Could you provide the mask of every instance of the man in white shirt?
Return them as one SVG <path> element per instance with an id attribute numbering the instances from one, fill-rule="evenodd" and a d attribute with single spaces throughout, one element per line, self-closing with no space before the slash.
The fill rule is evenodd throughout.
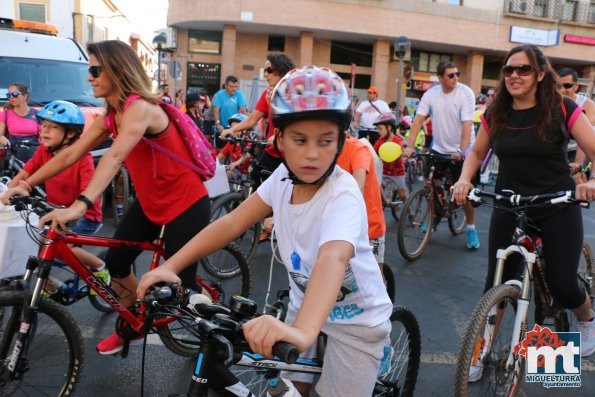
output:
<path id="1" fill-rule="evenodd" d="M 378 90 L 375 86 L 371 86 L 368 90 L 367 95 L 367 100 L 360 103 L 356 111 L 354 119 L 354 127 L 359 129 L 359 138 L 366 137 L 373 146 L 379 136 L 374 123 L 377 117 L 381 114 L 390 112 L 390 109 L 388 105 L 385 101 L 378 99 Z"/>
<path id="2" fill-rule="evenodd" d="M 418 107 L 408 140 L 408 145 L 403 154 L 408 157 L 414 153 L 414 144 L 425 119 L 428 115 L 432 117 L 433 133 L 432 153 L 443 155 L 449 155 L 456 160 L 462 160 L 466 151 L 474 142 L 473 124 L 475 105 L 475 97 L 473 91 L 467 86 L 459 82 L 460 73 L 455 64 L 450 61 L 441 61 L 437 66 L 437 73 L 440 84 L 433 87 L 424 94 Z M 467 223 L 468 249 L 477 249 L 480 245 L 474 223 L 474 209 L 468 202 L 465 206 L 465 212 Z M 443 161 L 435 160 L 436 173 L 435 177 L 440 178 L 440 174 L 448 167 L 453 175 L 453 181 L 457 181 L 462 169 L 463 161 Z M 439 185 L 440 179 L 434 179 L 435 185 Z"/>

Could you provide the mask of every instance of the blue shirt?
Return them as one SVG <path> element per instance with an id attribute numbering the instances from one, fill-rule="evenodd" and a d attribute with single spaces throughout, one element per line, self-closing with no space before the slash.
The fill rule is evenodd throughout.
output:
<path id="1" fill-rule="evenodd" d="M 244 96 L 240 91 L 236 91 L 232 97 L 228 95 L 225 89 L 220 89 L 216 94 L 213 102 L 213 106 L 219 107 L 219 112 L 220 122 L 224 127 L 228 127 L 228 119 L 233 115 L 239 112 L 241 108 L 246 106 L 246 102 Z"/>

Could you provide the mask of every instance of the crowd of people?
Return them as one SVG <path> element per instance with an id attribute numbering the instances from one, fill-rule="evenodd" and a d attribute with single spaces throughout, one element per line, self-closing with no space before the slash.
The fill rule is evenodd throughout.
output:
<path id="1" fill-rule="evenodd" d="M 576 181 L 571 174 L 581 172 L 583 161 L 595 157 L 595 103 L 578 93 L 577 73 L 567 68 L 555 72 L 540 48 L 529 45 L 515 47 L 507 54 L 499 85 L 488 90 L 478 132 L 474 130 L 476 103 L 473 90 L 459 81 L 461 73 L 451 60 L 437 64 L 438 84 L 423 94 L 412 120 L 407 109 L 390 108 L 373 85 L 367 91 L 367 99 L 354 109 L 345 83 L 329 68 L 310 66 L 298 68 L 286 54 L 269 54 L 262 65 L 268 85 L 250 113 L 235 76 L 226 76 L 224 85 L 211 99 L 206 92 L 187 92 L 179 88 L 172 99 L 167 83 L 154 90 L 133 48 L 117 40 L 89 44 L 89 80 L 95 97 L 104 98 L 106 111 L 81 135 L 84 118 L 75 105 L 57 100 L 36 111 L 27 105 L 28 87 L 16 82 L 8 87 L 6 110 L 0 116 L 0 145 L 8 146 L 31 141 L 39 146 L 16 154 L 27 163 L 1 198 L 4 204 L 11 195 L 28 195 L 34 186 L 45 183 L 49 201 L 66 206 L 43 217 L 40 222 L 65 231 L 69 221 L 78 221 L 75 232 L 93 233 L 102 220 L 100 194 L 125 162 L 136 190 L 136 199 L 117 228 L 114 238 L 150 242 L 165 226 L 166 263 L 138 279 L 130 267 L 139 252 L 110 248 L 104 262 L 80 250 L 81 259 L 108 283 L 107 267 L 113 288 L 125 305 L 131 306 L 153 283 L 174 281 L 201 292 L 194 278 L 198 260 L 221 248 L 254 224 L 273 215 L 280 254 L 289 276 L 291 290 L 286 323 L 265 315 L 245 323 L 243 332 L 253 351 L 270 357 L 273 344 L 281 340 L 291 342 L 306 354 L 315 354 L 315 338 L 322 331 L 329 337 L 323 359 L 338 364 L 325 366 L 314 388 L 322 396 L 370 395 L 382 360 L 386 360 L 392 306 L 383 284 L 385 222 L 381 200 L 397 190 L 400 200 L 406 200 L 404 156 L 411 157 L 417 147 L 451 159 L 436 162 L 435 184 L 448 168 L 455 178 L 454 200 L 465 207 L 468 249 L 480 248 L 473 209 L 465 199 L 477 182 L 475 176 L 489 149 L 493 150 L 501 162 L 495 190 L 509 189 L 524 195 L 573 190 L 579 198 L 595 200 L 594 178 Z M 583 238 L 581 212 L 577 206 L 549 210 L 533 209 L 529 214 L 542 230 L 547 268 L 546 279 L 556 300 L 577 315 L 583 356 L 595 352 L 595 325 L 590 299 L 578 285 L 576 275 Z M 192 160 L 173 122 L 158 102 L 169 103 L 185 112 L 219 150 L 219 160 L 228 162 L 228 177 L 246 179 L 250 170 L 259 181 L 256 192 L 231 214 L 209 225 L 210 201 L 203 179 L 196 172 L 155 150 L 143 140 L 151 140 L 186 160 Z M 488 241 L 489 258 L 485 289 L 492 287 L 497 249 L 509 244 L 515 222 L 506 212 L 495 210 L 491 219 Z M 225 136 L 242 134 L 258 125 L 268 145 L 255 162 L 225 140 Z M 373 162 L 383 144 L 391 142 L 403 147 L 403 156 L 384 163 L 380 179 Z M 97 345 L 100 354 L 113 354 L 121 350 L 124 342 L 116 332 Z M 88 152 L 111 135 L 115 139 L 95 169 Z M 304 396 L 314 381 L 309 375 L 291 378 Z M 481 379 L 481 363 L 470 368 L 469 381 Z M 338 299 L 342 284 L 350 283 L 350 292 Z M 336 315 L 350 306 L 351 316 Z M 359 140 L 349 134 L 350 128 L 359 131 Z M 72 174 L 80 183 L 68 184 Z M 141 343 L 141 334 L 130 345 Z"/>

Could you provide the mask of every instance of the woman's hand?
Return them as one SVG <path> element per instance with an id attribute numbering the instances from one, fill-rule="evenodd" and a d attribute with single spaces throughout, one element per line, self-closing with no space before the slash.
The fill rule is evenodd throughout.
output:
<path id="1" fill-rule="evenodd" d="M 453 185 L 452 190 L 452 199 L 456 204 L 461 205 L 465 204 L 467 200 L 467 196 L 470 190 L 475 186 L 468 181 L 460 180 Z"/>
<path id="2" fill-rule="evenodd" d="M 61 233 L 64 231 L 70 231 L 66 224 L 71 221 L 80 219 L 86 212 L 87 208 L 85 204 L 76 200 L 70 207 L 63 209 L 57 209 L 43 216 L 39 221 L 39 229 L 41 230 L 46 223 L 51 223 L 50 226 L 53 230 Z"/>
<path id="3" fill-rule="evenodd" d="M 591 177 L 586 183 L 578 184 L 575 191 L 575 197 L 576 199 L 592 201 L 595 200 L 595 179 Z"/>
<path id="4" fill-rule="evenodd" d="M 260 354 L 270 359 L 273 358 L 272 348 L 275 343 L 279 341 L 285 341 L 295 345 L 300 352 L 302 352 L 311 345 L 308 337 L 303 332 L 296 328 L 292 327 L 269 315 L 263 315 L 249 321 L 243 325 L 243 329 L 244 335 L 250 346 L 251 350 L 255 353 Z"/>
<path id="5" fill-rule="evenodd" d="M 6 136 L 2 135 L 4 136 L 0 136 L 0 146 L 5 146 L 10 147 L 11 145 L 9 140 Z"/>
<path id="6" fill-rule="evenodd" d="M 0 200 L 4 205 L 8 205 L 8 201 L 10 197 L 17 196 L 29 196 L 29 191 L 22 185 L 19 184 L 15 186 L 11 188 L 10 188 L 0 196 Z"/>
<path id="7" fill-rule="evenodd" d="M 163 264 L 143 275 L 138 285 L 136 293 L 140 299 L 144 298 L 146 292 L 151 286 L 161 282 L 173 282 L 177 284 L 182 284 L 181 280 L 175 272 L 171 270 L 164 264 Z"/>

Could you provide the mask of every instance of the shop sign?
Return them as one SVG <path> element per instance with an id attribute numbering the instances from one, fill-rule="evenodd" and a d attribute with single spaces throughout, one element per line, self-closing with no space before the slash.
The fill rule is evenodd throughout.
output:
<path id="1" fill-rule="evenodd" d="M 568 34 L 564 36 L 564 41 L 567 42 L 590 45 L 595 45 L 595 38 L 581 36 L 569 35 Z"/>
<path id="2" fill-rule="evenodd" d="M 510 33 L 510 42 L 513 42 L 525 44 L 530 44 L 542 46 L 554 46 L 559 44 L 560 40 L 560 29 L 548 30 L 542 30 L 515 26 L 511 26 Z"/>

